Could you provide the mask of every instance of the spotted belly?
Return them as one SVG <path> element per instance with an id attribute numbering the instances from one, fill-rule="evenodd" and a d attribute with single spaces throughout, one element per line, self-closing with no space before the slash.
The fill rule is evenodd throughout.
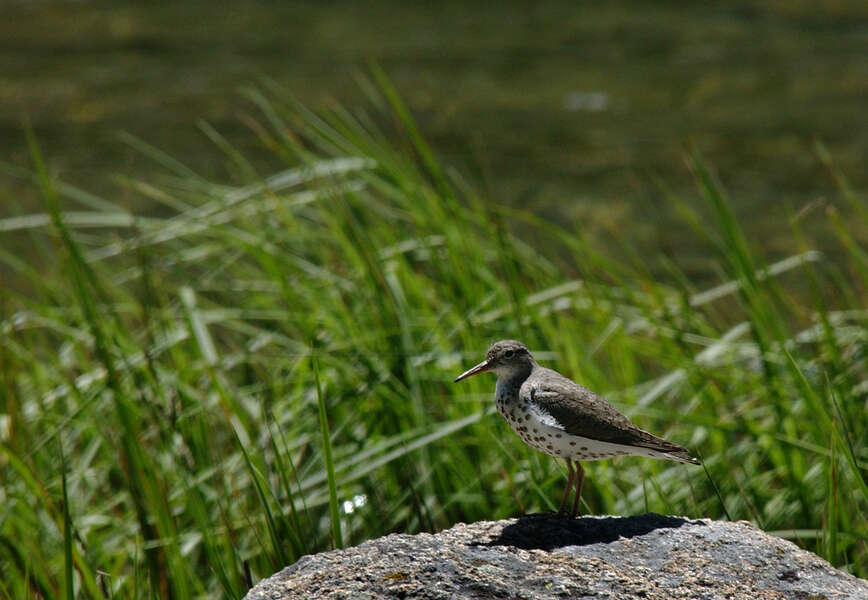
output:
<path id="1" fill-rule="evenodd" d="M 542 421 L 528 404 L 519 402 L 508 402 L 498 399 L 497 406 L 499 412 L 518 436 L 527 444 L 535 449 L 555 457 L 577 461 L 586 461 L 601 460 L 624 455 L 645 455 L 642 449 L 571 435 L 562 429 Z"/>

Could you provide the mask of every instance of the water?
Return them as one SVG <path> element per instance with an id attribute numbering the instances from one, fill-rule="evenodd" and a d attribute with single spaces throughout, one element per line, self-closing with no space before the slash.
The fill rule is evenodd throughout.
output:
<path id="1" fill-rule="evenodd" d="M 298 3 L 238 2 L 219 11 L 206 2 L 6 2 L 0 23 L 0 151 L 15 164 L 28 163 L 21 119 L 30 119 L 54 171 L 73 183 L 118 198 L 110 177 L 117 173 L 150 178 L 156 167 L 115 139 L 116 131 L 127 131 L 171 153 L 202 173 L 232 182 L 221 156 L 196 129 L 196 119 L 206 119 L 254 160 L 264 175 L 278 166 L 261 148 L 239 117 L 256 112 L 236 92 L 264 74 L 278 81 L 304 102 L 316 107 L 333 98 L 352 107 L 366 102 L 355 80 L 371 59 L 378 61 L 408 102 L 442 161 L 457 167 L 499 201 L 524 207 L 566 223 L 615 248 L 625 239 L 641 250 L 662 250 L 696 272 L 704 270 L 708 251 L 677 219 L 653 183 L 655 176 L 688 196 L 693 186 L 683 162 L 685 144 L 695 145 L 718 171 L 751 235 L 773 259 L 794 250 L 788 217 L 806 208 L 801 220 L 814 244 L 833 251 L 837 243 L 819 233 L 825 205 L 843 204 L 811 147 L 822 140 L 858 190 L 865 188 L 868 147 L 868 7 L 867 3 L 731 2 L 710 6 L 693 3 L 623 2 L 578 8 L 574 2 L 497 4 L 456 2 Z M 0 180 L 2 215 L 32 211 L 36 200 L 27 186 L 6 178 Z"/>

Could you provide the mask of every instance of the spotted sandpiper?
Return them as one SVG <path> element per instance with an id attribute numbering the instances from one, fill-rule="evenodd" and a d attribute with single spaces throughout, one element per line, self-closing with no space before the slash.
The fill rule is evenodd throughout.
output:
<path id="1" fill-rule="evenodd" d="M 533 448 L 566 461 L 568 472 L 568 481 L 558 512 L 564 516 L 571 489 L 576 487 L 569 518 L 576 518 L 585 473 L 579 461 L 597 460 L 626 455 L 642 456 L 693 464 L 700 464 L 686 449 L 640 429 L 602 397 L 554 371 L 538 365 L 525 345 L 515 340 L 503 340 L 495 343 L 488 349 L 485 360 L 457 377 L 455 382 L 489 370 L 497 375 L 495 398 L 498 411 L 522 440 Z"/>

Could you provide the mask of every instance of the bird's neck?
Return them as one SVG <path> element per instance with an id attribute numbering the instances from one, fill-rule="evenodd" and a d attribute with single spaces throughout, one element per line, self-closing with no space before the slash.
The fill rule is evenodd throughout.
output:
<path id="1" fill-rule="evenodd" d="M 528 363 L 528 364 L 515 367 L 505 372 L 497 372 L 498 378 L 497 382 L 498 386 L 520 387 L 523 382 L 528 378 L 537 366 L 535 363 Z"/>
<path id="2" fill-rule="evenodd" d="M 499 413 L 506 418 L 509 413 L 519 402 L 519 396 L 521 387 L 525 380 L 529 377 L 533 370 L 533 365 L 529 365 L 528 368 L 512 369 L 508 372 L 504 373 L 498 373 L 498 377 L 495 390 L 495 396 L 496 406 Z"/>

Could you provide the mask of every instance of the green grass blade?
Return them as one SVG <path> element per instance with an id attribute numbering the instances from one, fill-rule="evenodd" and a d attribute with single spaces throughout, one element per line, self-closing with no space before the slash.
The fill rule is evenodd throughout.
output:
<path id="1" fill-rule="evenodd" d="M 64 597 L 68 600 L 75 600 L 73 571 L 74 569 L 72 546 L 73 542 L 72 523 L 69 506 L 69 499 L 67 491 L 67 466 L 65 458 L 61 455 L 61 480 L 63 523 L 64 570 Z"/>
<path id="2" fill-rule="evenodd" d="M 336 482 L 332 452 L 332 448 L 324 396 L 320 385 L 319 362 L 315 356 L 311 356 L 312 366 L 314 375 L 321 435 L 323 447 L 323 459 L 326 469 L 328 486 L 329 504 L 333 545 L 337 548 L 343 548 L 343 544 L 340 515 L 340 508 L 338 502 Z"/>

